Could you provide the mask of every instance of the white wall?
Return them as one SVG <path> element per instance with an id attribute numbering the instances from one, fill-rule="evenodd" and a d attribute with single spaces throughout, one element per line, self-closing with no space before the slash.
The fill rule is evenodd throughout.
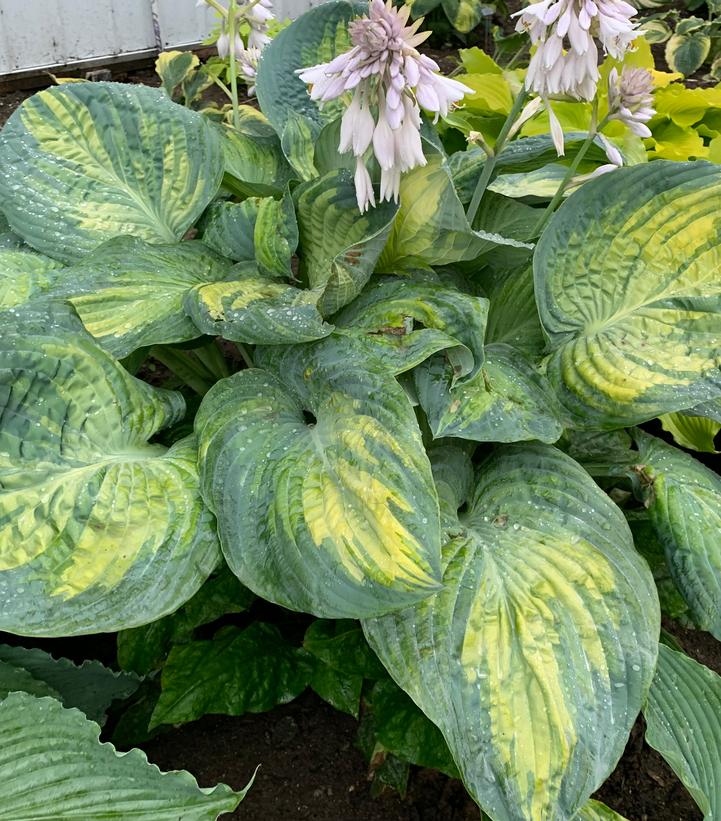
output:
<path id="1" fill-rule="evenodd" d="M 85 60 L 111 58 L 123 55 L 141 54 L 156 48 L 153 11 L 155 5 L 163 48 L 170 48 L 198 43 L 213 29 L 215 13 L 207 7 L 197 7 L 195 0 L 0 0 L 0 76 L 37 69 L 41 70 Z M 318 0 L 275 0 L 276 17 L 282 18 L 297 16 L 312 5 L 317 5 Z"/>

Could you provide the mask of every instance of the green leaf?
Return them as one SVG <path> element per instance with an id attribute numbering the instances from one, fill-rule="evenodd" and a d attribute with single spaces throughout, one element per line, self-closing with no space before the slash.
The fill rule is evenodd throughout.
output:
<path id="1" fill-rule="evenodd" d="M 294 699 L 307 687 L 310 676 L 310 667 L 302 652 L 286 643 L 275 626 L 255 621 L 243 631 L 233 627 L 222 628 L 212 640 L 191 642 L 173 647 L 161 675 L 161 694 L 153 713 L 150 725 L 187 723 L 210 713 L 241 715 L 247 712 L 264 712 Z"/>
<path id="2" fill-rule="evenodd" d="M 721 640 L 721 546 L 718 535 L 721 524 L 721 480 L 718 475 L 687 454 L 639 430 L 633 435 L 640 452 L 635 454 L 638 464 L 633 470 L 638 475 L 651 521 L 664 548 L 670 572 L 690 608 L 699 627 L 710 632 Z"/>
<path id="3" fill-rule="evenodd" d="M 141 347 L 187 341 L 197 338 L 201 333 L 183 308 L 184 296 L 206 284 L 225 279 L 231 269 L 231 263 L 200 242 L 194 241 L 168 245 L 153 245 L 134 237 L 118 237 L 105 243 L 87 256 L 81 263 L 64 271 L 60 284 L 51 291 L 54 296 L 66 296 L 79 315 L 86 329 L 106 351 L 119 358 L 124 357 Z"/>
<path id="4" fill-rule="evenodd" d="M 351 44 L 347 23 L 355 16 L 364 13 L 363 5 L 340 1 L 324 3 L 304 13 L 279 33 L 263 51 L 263 57 L 258 68 L 256 92 L 261 109 L 279 133 L 283 133 L 286 123 L 294 113 L 318 124 L 334 119 L 342 109 L 342 102 L 336 101 L 324 104 L 322 110 L 315 102 L 311 101 L 305 84 L 295 71 L 329 61 L 337 55 L 347 51 Z"/>
<path id="5" fill-rule="evenodd" d="M 437 769 L 454 778 L 460 778 L 459 773 L 440 730 L 424 715 L 408 696 L 391 679 L 385 678 L 375 684 L 370 694 L 370 698 L 377 738 L 386 749 L 402 760 L 415 765 Z"/>
<path id="6" fill-rule="evenodd" d="M 378 264 L 378 271 L 392 273 L 473 259 L 499 245 L 531 248 L 527 244 L 492 234 L 472 230 L 468 224 L 464 210 L 456 194 L 447 165 L 439 154 L 429 157 L 426 165 L 414 169 L 403 176 L 400 189 L 400 209 Z"/>
<path id="7" fill-rule="evenodd" d="M 255 262 L 263 273 L 284 278 L 292 276 L 291 260 L 298 243 L 298 231 L 292 199 L 287 193 L 281 200 L 270 198 L 249 198 L 239 203 L 218 201 L 211 204 L 204 217 L 202 225 L 202 239 L 204 243 L 224 256 L 238 262 Z"/>
<path id="8" fill-rule="evenodd" d="M 191 774 L 185 771 L 163 773 L 138 750 L 118 754 L 112 744 L 99 742 L 100 726 L 88 720 L 76 709 L 66 709 L 55 699 L 34 697 L 24 693 L 12 693 L 0 702 L 0 734 L 4 740 L 0 752 L 0 778 L 3 784 L 3 814 L 5 821 L 30 821 L 47 818 L 50 811 L 53 819 L 130 818 L 140 821 L 211 821 L 223 812 L 233 812 L 247 791 L 235 792 L 223 783 L 214 788 L 200 788 Z"/>
<path id="9" fill-rule="evenodd" d="M 647 743 L 661 754 L 688 790 L 708 820 L 718 818 L 721 811 L 721 678 L 715 673 L 685 655 L 660 644 L 658 666 L 644 711 Z"/>
<path id="10" fill-rule="evenodd" d="M 665 551 L 646 512 L 626 511 L 627 519 L 632 532 L 636 548 L 642 556 L 646 559 L 653 574 L 659 597 L 659 601 L 662 613 L 673 619 L 678 623 L 690 629 L 698 629 L 688 607 L 672 577 L 666 560 Z"/>
<path id="11" fill-rule="evenodd" d="M 319 292 L 299 289 L 248 271 L 235 269 L 232 273 L 237 279 L 206 284 L 187 293 L 184 308 L 195 324 L 203 333 L 220 336 L 236 342 L 256 344 L 288 344 L 312 341 L 332 333 L 333 326 L 325 323 L 318 310 Z"/>
<path id="12" fill-rule="evenodd" d="M 311 288 L 323 288 L 324 292 L 318 306 L 323 315 L 332 314 L 356 297 L 368 281 L 387 239 L 398 207 L 390 202 L 385 202 L 361 215 L 358 210 L 352 177 L 349 172 L 341 169 L 301 185 L 294 192 L 300 240 L 300 272 Z"/>
<path id="13" fill-rule="evenodd" d="M 534 291 L 533 273 L 531 267 L 523 266 L 514 270 L 504 271 L 494 279 L 484 280 L 484 289 L 490 301 L 486 338 L 487 344 L 504 343 L 530 357 L 536 357 L 544 351 L 545 340 L 538 313 Z"/>
<path id="14" fill-rule="evenodd" d="M 0 629 L 25 635 L 61 636 L 112 631 L 149 622 L 171 612 L 193 595 L 218 562 L 219 553 L 211 515 L 202 505 L 198 487 L 195 444 L 191 437 L 168 448 L 147 442 L 157 431 L 183 418 L 185 401 L 177 393 L 155 389 L 129 375 L 119 363 L 97 347 L 67 310 L 56 307 L 51 314 L 45 311 L 5 321 L 0 346 L 0 618 Z"/>
<path id="15" fill-rule="evenodd" d="M 576 817 L 580 821 L 628 821 L 625 818 L 601 802 L 594 800 L 589 800 L 581 809 Z"/>
<path id="16" fill-rule="evenodd" d="M 59 277 L 58 270 L 63 266 L 54 260 L 27 250 L 4 248 L 0 245 L 0 310 L 20 306 L 47 291 Z"/>
<path id="17" fill-rule="evenodd" d="M 310 686 L 320 697 L 336 709 L 351 715 L 357 719 L 359 715 L 360 700 L 363 684 L 362 676 L 342 673 L 322 663 L 317 663 L 313 669 L 310 680 Z"/>
<path id="18" fill-rule="evenodd" d="M 672 71 L 676 71 L 686 76 L 693 74 L 704 62 L 709 54 L 711 46 L 711 39 L 708 34 L 703 31 L 695 31 L 684 34 L 676 31 L 666 43 L 665 52 L 666 62 Z"/>
<path id="19" fill-rule="evenodd" d="M 442 5 L 445 13 L 452 25 L 458 32 L 467 33 L 479 25 L 485 15 L 490 14 L 494 7 L 489 3 L 485 3 L 480 0 L 442 0 Z"/>
<path id="20" fill-rule="evenodd" d="M 339 672 L 370 679 L 384 678 L 387 674 L 378 659 L 369 646 L 358 623 L 351 620 L 328 620 L 318 619 L 309 626 L 304 637 L 303 646 L 306 651 L 329 667 Z"/>
<path id="21" fill-rule="evenodd" d="M 168 51 L 160 53 L 155 63 L 155 70 L 161 80 L 162 88 L 171 99 L 175 91 L 200 64 L 198 56 L 189 51 Z"/>
<path id="22" fill-rule="evenodd" d="M 0 210 L 0 249 L 17 249 L 23 247 L 22 239 L 11 231 L 9 224 L 2 210 Z"/>
<path id="23" fill-rule="evenodd" d="M 223 154 L 225 175 L 223 184 L 242 196 L 263 196 L 276 195 L 282 192 L 290 179 L 295 176 L 284 155 L 278 135 L 261 112 L 248 106 L 241 106 L 240 111 L 240 121 L 238 129 L 225 124 L 215 124 L 213 128 L 219 136 Z"/>
<path id="24" fill-rule="evenodd" d="M 659 418 L 663 429 L 672 434 L 675 442 L 682 447 L 700 452 L 717 453 L 715 446 L 714 439 L 721 429 L 721 423 L 712 419 L 683 413 L 662 414 Z"/>
<path id="25" fill-rule="evenodd" d="M 77 665 L 68 659 L 54 657 L 40 649 L 0 644 L 0 663 L 24 670 L 37 681 L 42 682 L 55 693 L 45 693 L 53 695 L 67 707 L 75 707 L 81 710 L 88 718 L 101 724 L 105 721 L 105 712 L 113 701 L 128 698 L 137 690 L 140 682 L 135 676 L 114 671 L 97 661 L 89 660 Z"/>
<path id="26" fill-rule="evenodd" d="M 390 370 L 397 374 L 409 370 L 436 352 L 445 351 L 454 368 L 453 380 L 458 383 L 466 382 L 478 372 L 484 357 L 483 342 L 489 303 L 487 299 L 471 295 L 445 285 L 435 277 L 398 278 L 382 277 L 373 280 L 354 301 L 333 318 L 336 327 L 346 329 L 364 343 L 372 355 L 379 356 Z"/>
<path id="27" fill-rule="evenodd" d="M 488 54 L 478 47 L 471 47 L 473 48 L 460 49 L 458 53 L 466 73 L 487 74 L 494 74 L 501 75 L 503 70 Z"/>
<path id="28" fill-rule="evenodd" d="M 45 681 L 36 678 L 29 672 L 21 667 L 0 660 L 0 702 L 12 692 L 24 692 L 37 697 L 49 696 L 60 700 L 60 694 Z"/>
<path id="29" fill-rule="evenodd" d="M 209 578 L 196 594 L 176 612 L 149 624 L 119 632 L 117 639 L 118 662 L 122 669 L 142 675 L 146 675 L 161 666 L 172 645 L 189 642 L 196 628 L 214 621 L 227 614 L 244 612 L 250 607 L 255 598 L 251 592 L 241 584 L 224 564 L 217 573 Z"/>
<path id="30" fill-rule="evenodd" d="M 484 363 L 479 373 L 470 380 L 452 388 L 452 372 L 442 356 L 436 356 L 415 370 L 415 383 L 420 403 L 425 411 L 434 437 L 455 437 L 483 442 L 511 442 L 535 439 L 549 443 L 557 441 L 564 429 L 560 421 L 560 409 L 555 396 L 545 380 L 520 353 L 507 345 L 497 343 L 486 347 Z"/>
<path id="31" fill-rule="evenodd" d="M 163 91 L 143 86 L 108 83 L 75 83 L 48 88 L 25 101 L 13 114 L 0 134 L 0 199 L 11 228 L 36 250 L 67 263 L 75 262 L 104 241 L 119 234 L 131 234 L 150 242 L 174 242 L 180 240 L 218 191 L 222 173 L 220 142 L 203 116 L 172 103 Z"/>
<path id="32" fill-rule="evenodd" d="M 230 566 L 243 583 L 264 598 L 287 607 L 325 617 L 349 617 L 386 612 L 429 595 L 437 587 L 439 551 L 438 507 L 430 471 L 412 408 L 402 389 L 376 361 L 367 361 L 347 339 L 332 337 L 312 345 L 256 350 L 256 363 L 268 370 L 248 369 L 216 384 L 205 397 L 196 418 L 204 498 L 216 515 L 223 551 Z"/>
<path id="33" fill-rule="evenodd" d="M 553 352 L 546 370 L 574 426 L 585 429 L 624 427 L 716 397 L 721 391 L 721 279 L 717 276 L 721 241 L 716 203 L 721 193 L 721 169 L 709 163 L 652 163 L 619 170 L 585 184 L 553 217 L 538 244 L 533 261 L 539 313 Z"/>
<path id="34" fill-rule="evenodd" d="M 364 633 L 394 679 L 441 730 L 472 797 L 497 821 L 571 818 L 613 770 L 650 685 L 656 660 L 659 616 L 655 587 L 647 566 L 634 550 L 630 533 L 621 512 L 576 463 L 556 449 L 538 444 L 501 447 L 482 465 L 467 511 L 457 517 L 453 536 L 443 549 L 444 587 L 437 595 L 401 612 L 363 622 Z"/>
<path id="35" fill-rule="evenodd" d="M 283 151 L 288 161 L 300 179 L 307 181 L 320 175 L 315 164 L 315 145 L 320 133 L 320 127 L 314 119 L 292 110 L 290 110 L 280 138 Z"/>

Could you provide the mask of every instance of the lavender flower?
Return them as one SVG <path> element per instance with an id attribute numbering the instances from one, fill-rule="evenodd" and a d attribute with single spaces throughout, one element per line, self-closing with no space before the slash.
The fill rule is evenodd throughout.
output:
<path id="1" fill-rule="evenodd" d="M 261 49 L 257 47 L 250 47 L 242 49 L 241 53 L 236 53 L 238 64 L 238 70 L 240 75 L 247 85 L 247 92 L 248 96 L 253 96 L 255 92 L 255 87 L 258 63 L 261 55 Z"/>
<path id="2" fill-rule="evenodd" d="M 624 0 L 542 0 L 530 5 L 513 15 L 519 17 L 516 30 L 528 32 L 536 49 L 531 59 L 526 79 L 526 88 L 546 99 L 551 96 L 563 96 L 590 101 L 595 95 L 599 76 L 597 39 L 606 52 L 620 61 L 639 33 L 632 19 L 637 10 Z"/>
<path id="3" fill-rule="evenodd" d="M 348 24 L 352 48 L 326 63 L 299 70 L 300 78 L 311 86 L 310 97 L 322 104 L 352 91 L 353 97 L 342 117 L 339 150 L 342 154 L 351 150 L 356 158 L 355 186 L 359 209 L 364 213 L 370 205 L 375 205 L 375 197 L 364 157 L 370 146 L 381 168 L 380 199 L 398 201 L 401 174 L 425 163 L 420 134 L 422 108 L 442 116 L 471 89 L 461 83 L 440 75 L 438 66 L 432 59 L 419 53 L 416 48 L 431 32 L 418 33 L 422 18 L 407 26 L 410 10 L 406 5 L 397 10 L 390 1 L 370 0 L 369 14 Z"/>
<path id="4" fill-rule="evenodd" d="M 645 125 L 656 113 L 653 107 L 653 79 L 651 73 L 642 68 L 627 68 L 623 69 L 620 79 L 615 68 L 610 72 L 608 80 L 608 100 L 609 106 L 608 119 L 616 119 L 627 125 L 632 132 L 640 137 L 651 137 L 651 130 Z"/>
<path id="5" fill-rule="evenodd" d="M 254 80 L 257 65 L 257 53 L 272 39 L 268 34 L 268 22 L 274 18 L 272 11 L 272 0 L 250 0 L 236 7 L 236 33 L 233 41 L 235 58 L 240 62 L 253 69 L 252 74 L 242 71 L 247 83 L 249 75 Z M 228 28 L 228 19 L 229 11 L 216 0 L 197 0 L 196 6 L 211 5 L 221 16 L 221 32 L 216 43 L 218 53 L 221 58 L 227 58 L 230 54 L 231 43 Z M 237 25 L 245 21 L 250 26 L 247 47 L 237 32 Z"/>

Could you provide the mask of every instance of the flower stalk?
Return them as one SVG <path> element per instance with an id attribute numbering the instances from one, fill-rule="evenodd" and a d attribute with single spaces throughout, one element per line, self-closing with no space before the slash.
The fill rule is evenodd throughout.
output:
<path id="1" fill-rule="evenodd" d="M 498 157 L 507 140 L 512 128 L 516 122 L 528 97 L 528 91 L 523 87 L 515 99 L 511 112 L 506 119 L 495 143 L 493 150 L 486 160 L 466 213 L 469 224 L 472 225 L 496 165 Z"/>

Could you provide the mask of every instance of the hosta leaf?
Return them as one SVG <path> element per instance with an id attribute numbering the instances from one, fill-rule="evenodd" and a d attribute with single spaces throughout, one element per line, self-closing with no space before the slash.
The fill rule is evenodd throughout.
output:
<path id="1" fill-rule="evenodd" d="M 162 88 L 171 99 L 175 90 L 200 64 L 198 56 L 189 51 L 166 51 L 160 53 L 155 63 L 155 70 L 161 80 Z"/>
<path id="2" fill-rule="evenodd" d="M 153 713 L 150 725 L 186 723 L 209 713 L 240 715 L 247 712 L 264 712 L 295 698 L 306 688 L 310 677 L 310 665 L 299 650 L 286 643 L 275 626 L 255 621 L 245 630 L 230 627 L 223 628 L 212 640 L 198 641 L 176 646 L 171 651 L 161 675 L 161 695 Z"/>
<path id="3" fill-rule="evenodd" d="M 529 171 L 545 166 L 557 159 L 557 154 L 550 133 L 516 139 L 505 145 L 497 159 L 496 168 L 507 173 Z M 461 201 L 466 204 L 470 201 L 474 190 L 486 159 L 486 154 L 479 148 L 470 148 L 465 151 L 457 151 L 448 160 L 455 188 Z M 576 155 L 588 136 L 586 132 L 566 131 L 564 135 L 566 152 L 566 159 L 570 161 Z M 607 162 L 606 153 L 598 137 L 586 152 L 586 161 L 593 165 Z M 574 106 L 583 110 L 579 103 L 573 103 Z"/>
<path id="4" fill-rule="evenodd" d="M 363 14 L 363 5 L 342 1 L 325 3 L 309 10 L 280 32 L 263 51 L 263 58 L 258 67 L 256 92 L 261 109 L 279 133 L 283 132 L 285 125 L 292 113 L 298 114 L 318 124 L 334 119 L 342 108 L 342 104 L 338 102 L 325 103 L 322 109 L 309 97 L 306 85 L 295 72 L 300 69 L 329 61 L 336 55 L 348 50 L 350 46 L 348 23 L 356 14 Z"/>
<path id="5" fill-rule="evenodd" d="M 138 750 L 118 754 L 112 744 L 99 742 L 100 726 L 86 719 L 77 709 L 66 709 L 55 699 L 34 697 L 24 693 L 13 693 L 0 702 L 0 734 L 4 741 L 0 753 L 0 775 L 3 785 L 3 816 L 6 821 L 32 821 L 51 817 L 60 821 L 67 819 L 131 818 L 140 821 L 213 821 L 221 813 L 234 811 L 246 792 L 235 792 L 223 783 L 214 788 L 200 788 L 191 774 L 185 771 L 163 773 Z"/>
<path id="6" fill-rule="evenodd" d="M 0 199 L 11 227 L 30 245 L 52 257 L 69 263 L 78 260 L 105 240 L 120 234 L 131 234 L 151 242 L 178 242 L 217 192 L 222 175 L 221 144 L 203 116 L 171 102 L 163 91 L 143 86 L 108 83 L 75 83 L 48 88 L 25 101 L 7 122 L 0 135 Z"/>
<path id="7" fill-rule="evenodd" d="M 338 671 L 370 679 L 385 678 L 387 674 L 368 644 L 358 623 L 351 620 L 339 620 L 335 621 L 318 619 L 309 626 L 304 637 L 303 646 L 305 650 L 328 666 Z"/>
<path id="8" fill-rule="evenodd" d="M 454 367 L 454 382 L 465 382 L 477 373 L 483 361 L 483 342 L 489 301 L 482 297 L 477 297 L 447 286 L 433 278 L 394 278 L 384 277 L 373 280 L 354 301 L 333 318 L 336 327 L 346 329 L 363 341 L 373 354 L 381 357 L 391 371 L 398 373 L 411 369 L 434 353 L 444 350 Z"/>
<path id="9" fill-rule="evenodd" d="M 102 724 L 105 718 L 105 712 L 114 700 L 127 698 L 137 690 L 140 682 L 136 677 L 127 673 L 117 673 L 97 661 L 85 661 L 80 666 L 65 658 L 56 658 L 40 649 L 0 644 L 0 663 L 24 670 L 38 682 L 42 682 L 55 693 L 42 693 L 56 697 L 67 707 L 77 707 L 90 719 Z"/>
<path id="10" fill-rule="evenodd" d="M 386 677 L 376 683 L 370 693 L 370 700 L 377 737 L 381 744 L 394 755 L 411 764 L 438 769 L 454 778 L 459 778 L 459 773 L 440 730 L 423 714 L 409 697 L 392 681 Z"/>
<path id="11" fill-rule="evenodd" d="M 545 380 L 520 353 L 507 345 L 497 343 L 486 347 L 485 360 L 480 372 L 462 385 L 452 387 L 452 372 L 442 356 L 437 356 L 420 366 L 415 373 L 415 383 L 420 403 L 426 413 L 434 437 L 456 437 L 484 442 L 511 442 L 535 439 L 550 443 L 557 441 L 562 432 L 558 402 Z"/>
<path id="12" fill-rule="evenodd" d="M 320 132 L 320 125 L 313 119 L 290 109 L 281 137 L 281 143 L 283 151 L 293 169 L 301 180 L 308 181 L 320 175 L 315 164 L 315 145 Z"/>
<path id="13" fill-rule="evenodd" d="M 58 277 L 57 270 L 62 267 L 60 263 L 47 257 L 25 250 L 6 248 L 0 247 L 0 310 L 20 306 L 48 290 Z"/>
<path id="14" fill-rule="evenodd" d="M 658 666 L 644 711 L 647 743 L 662 755 L 686 787 L 708 820 L 719 818 L 721 811 L 721 679 L 717 674 L 685 655 L 661 644 L 659 648 Z"/>
<path id="15" fill-rule="evenodd" d="M 23 692 L 35 696 L 49 696 L 60 700 L 60 694 L 47 683 L 41 679 L 36 678 L 29 672 L 21 667 L 0 660 L 0 703 L 11 692 Z"/>
<path id="16" fill-rule="evenodd" d="M 666 61 L 671 70 L 687 76 L 694 73 L 704 62 L 709 54 L 711 46 L 711 37 L 703 31 L 694 31 L 686 34 L 675 32 L 666 43 L 665 52 Z"/>
<path id="17" fill-rule="evenodd" d="M 348 713 L 358 719 L 360 710 L 360 700 L 364 681 L 361 676 L 341 673 L 322 663 L 316 663 L 313 668 L 310 679 L 309 684 L 315 693 L 337 710 Z"/>
<path id="18" fill-rule="evenodd" d="M 472 230 L 468 224 L 464 210 L 456 194 L 447 165 L 440 155 L 429 156 L 425 166 L 415 168 L 402 177 L 400 195 L 401 207 L 378 264 L 378 271 L 392 273 L 473 259 L 498 245 L 510 245 L 516 247 L 532 247 L 523 243 L 497 235 Z"/>
<path id="19" fill-rule="evenodd" d="M 553 351 L 546 370 L 575 426 L 582 428 L 611 428 L 628 426 L 668 412 L 686 408 L 721 394 L 721 213 L 716 206 L 721 195 L 721 168 L 710 164 L 655 162 L 620 170 L 585 184 L 555 215 L 538 244 L 534 258 L 536 292 L 541 320 Z"/>
<path id="20" fill-rule="evenodd" d="M 670 571 L 701 629 L 707 630 L 721 640 L 721 547 L 718 536 L 721 525 L 721 480 L 718 475 L 687 454 L 638 430 L 634 436 L 640 452 L 633 454 L 638 463 L 637 471 L 651 520 L 665 551 Z"/>
<path id="21" fill-rule="evenodd" d="M 205 284 L 225 279 L 232 265 L 200 242 L 186 242 L 169 245 L 153 245 L 134 237 L 118 237 L 103 244 L 77 265 L 63 272 L 61 285 L 53 290 L 53 294 L 67 296 L 87 329 L 102 347 L 118 358 L 124 357 L 140 347 L 191 340 L 200 336 L 200 331 L 184 311 L 183 300 L 187 293 Z"/>
<path id="22" fill-rule="evenodd" d="M 716 453 L 714 439 L 721 429 L 721 422 L 700 416 L 682 413 L 663 414 L 659 419 L 663 428 L 672 435 L 676 443 L 685 448 L 701 452 Z"/>
<path id="23" fill-rule="evenodd" d="M 348 339 L 332 338 L 309 345 L 256 351 L 256 362 L 269 370 L 249 369 L 219 382 L 205 397 L 196 418 L 204 498 L 217 516 L 223 551 L 231 568 L 245 585 L 264 598 L 293 609 L 333 618 L 383 613 L 429 595 L 438 583 L 439 532 L 437 500 L 413 410 L 402 389 L 377 361 L 365 361 Z"/>
<path id="24" fill-rule="evenodd" d="M 292 200 L 287 194 L 281 201 L 270 198 L 249 198 L 240 203 L 228 202 L 214 202 L 204 216 L 202 231 L 202 241 L 221 254 L 237 262 L 255 262 L 262 271 L 272 276 L 287 277 L 291 275 L 291 259 L 298 243 L 298 230 Z"/>
<path id="25" fill-rule="evenodd" d="M 225 173 L 224 184 L 235 192 L 245 196 L 265 196 L 279 193 L 283 191 L 287 183 L 294 175 L 283 153 L 278 135 L 260 112 L 247 106 L 242 106 L 239 129 L 223 124 L 216 124 L 214 128 L 219 136 L 223 153 Z"/>
<path id="26" fill-rule="evenodd" d="M 301 185 L 294 191 L 301 249 L 300 270 L 312 289 L 325 288 L 319 307 L 324 316 L 334 313 L 357 296 L 369 279 L 389 234 L 397 209 L 393 203 L 385 202 L 361 215 L 358 210 L 352 175 L 341 169 Z"/>
<path id="27" fill-rule="evenodd" d="M 589 800 L 581 809 L 576 817 L 580 821 L 627 821 L 625 818 L 601 802 L 594 800 Z"/>
<path id="28" fill-rule="evenodd" d="M 145 623 L 171 612 L 193 595 L 218 561 L 218 548 L 210 513 L 203 507 L 198 488 L 195 445 L 191 437 L 168 448 L 147 441 L 159 430 L 182 417 L 185 403 L 179 394 L 157 390 L 129 375 L 122 366 L 94 344 L 78 322 L 57 307 L 50 317 L 46 311 L 4 323 L 0 351 L 0 629 L 25 635 L 57 636 L 110 631 Z"/>
<path id="29" fill-rule="evenodd" d="M 362 622 L 368 639 L 395 680 L 442 731 L 470 793 L 496 821 L 548 818 L 571 819 L 616 765 L 651 681 L 656 660 L 659 616 L 654 582 L 644 561 L 634 552 L 630 531 L 620 511 L 577 464 L 557 450 L 537 443 L 501 448 L 482 466 L 467 512 L 460 515 L 443 553 L 444 589 L 431 598 L 401 612 Z"/>
<path id="30" fill-rule="evenodd" d="M 207 334 L 218 335 L 237 342 L 259 344 L 287 344 L 305 342 L 321 338 L 331 333 L 334 327 L 324 322 L 317 308 L 320 292 L 295 288 L 250 272 L 237 271 L 237 279 L 204 285 L 188 293 L 185 300 L 185 309 L 200 330 Z"/>
<path id="31" fill-rule="evenodd" d="M 487 343 L 505 343 L 531 357 L 539 356 L 544 350 L 545 342 L 534 294 L 533 272 L 528 266 L 506 272 L 495 281 L 487 284 L 484 280 L 484 289 L 490 301 L 486 338 Z"/>
<path id="32" fill-rule="evenodd" d="M 22 246 L 22 240 L 19 236 L 12 232 L 4 213 L 0 209 L 0 249 L 16 249 Z"/>
<path id="33" fill-rule="evenodd" d="M 117 650 L 118 662 L 122 669 L 145 675 L 160 667 L 172 644 L 189 643 L 196 628 L 214 621 L 228 614 L 242 612 L 248 609 L 255 599 L 254 595 L 238 581 L 226 566 L 222 565 L 218 572 L 209 578 L 196 594 L 176 612 L 149 624 L 119 632 L 117 639 Z"/>

